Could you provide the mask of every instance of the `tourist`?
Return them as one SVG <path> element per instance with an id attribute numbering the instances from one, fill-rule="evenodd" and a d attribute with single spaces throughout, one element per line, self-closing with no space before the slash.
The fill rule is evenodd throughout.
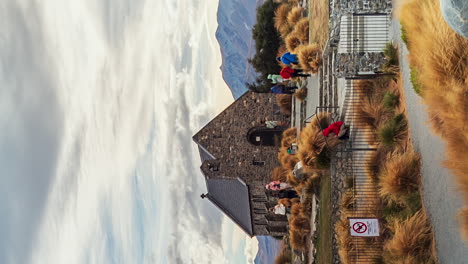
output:
<path id="1" fill-rule="evenodd" d="M 305 74 L 301 73 L 304 71 L 301 69 L 294 69 L 290 67 L 285 67 L 280 71 L 280 75 L 283 79 L 288 80 L 295 77 L 307 77 L 311 75 L 309 74 Z"/>
<path id="2" fill-rule="evenodd" d="M 265 120 L 265 125 L 267 128 L 271 128 L 271 129 L 281 126 L 286 126 L 289 124 L 286 122 L 276 121 L 268 120 L 266 122 Z"/>
<path id="3" fill-rule="evenodd" d="M 270 88 L 271 93 L 278 94 L 294 94 L 297 88 L 299 87 L 295 86 L 290 86 L 290 87 L 280 84 L 278 84 Z"/>
<path id="4" fill-rule="evenodd" d="M 298 59 L 296 54 L 293 54 L 289 52 L 285 52 L 281 57 L 276 57 L 277 61 L 281 62 L 286 65 L 296 64 L 297 66 L 298 62 Z"/>
<path id="5" fill-rule="evenodd" d="M 280 75 L 274 74 L 270 74 L 266 77 L 270 80 L 271 80 L 273 84 L 279 83 L 283 83 L 285 81 Z"/>
<path id="6" fill-rule="evenodd" d="M 287 183 L 282 182 L 278 181 L 273 181 L 269 183 L 264 187 L 268 190 L 274 190 L 272 191 L 282 190 L 293 187 L 291 186 Z"/>
<path id="7" fill-rule="evenodd" d="M 324 132 L 322 132 L 325 137 L 338 137 L 338 139 L 348 139 L 349 137 L 348 129 L 346 127 L 343 121 L 337 121 L 328 126 L 327 128 L 322 131 Z"/>
<path id="8" fill-rule="evenodd" d="M 281 199 L 286 198 L 290 199 L 297 198 L 299 197 L 296 191 L 295 190 L 287 189 L 282 189 L 284 190 L 279 190 L 277 194 L 278 198 Z"/>
<path id="9" fill-rule="evenodd" d="M 286 215 L 287 211 L 287 209 L 283 204 L 279 204 L 269 209 L 270 212 L 280 215 Z"/>

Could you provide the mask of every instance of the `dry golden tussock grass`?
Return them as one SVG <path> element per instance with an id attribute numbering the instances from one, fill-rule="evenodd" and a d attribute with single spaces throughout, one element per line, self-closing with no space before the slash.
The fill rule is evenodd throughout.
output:
<path id="1" fill-rule="evenodd" d="M 394 233 L 393 237 L 387 241 L 384 246 L 384 259 L 386 263 L 409 263 L 408 260 L 413 260 L 412 264 L 425 263 L 423 264 L 437 263 L 433 244 L 434 242 L 432 230 L 428 217 L 424 212 L 420 210 L 411 217 L 404 221 L 395 221 L 389 225 Z"/>
<path id="2" fill-rule="evenodd" d="M 308 72 L 314 73 L 314 74 L 318 72 L 320 65 L 321 67 L 322 60 L 321 56 L 322 52 L 318 44 L 315 43 L 311 44 L 298 46 L 296 51 L 295 51 L 298 56 L 299 64 L 301 69 L 303 69 Z"/>
<path id="3" fill-rule="evenodd" d="M 468 129 L 464 124 L 468 118 L 468 70 L 468 40 L 457 34 L 446 24 L 440 12 L 439 1 L 435 0 L 408 0 L 401 10 L 400 19 L 405 30 L 408 44 L 410 64 L 418 73 L 418 79 L 422 86 L 423 101 L 427 104 L 433 123 L 434 131 L 442 135 L 447 143 L 447 160 L 445 164 L 456 176 L 459 184 L 459 188 L 464 194 L 464 201 L 468 206 L 468 167 L 467 163 L 468 157 Z M 465 215 L 463 228 L 468 231 L 468 215 Z"/>
<path id="4" fill-rule="evenodd" d="M 298 146 L 299 146 L 299 150 L 297 154 L 300 160 L 307 166 L 316 167 L 316 161 L 318 156 L 323 150 L 326 146 L 325 138 L 322 134 L 320 129 L 316 126 L 310 124 L 304 128 L 301 133 L 300 140 Z"/>
<path id="5" fill-rule="evenodd" d="M 307 88 L 303 87 L 305 88 L 298 89 L 294 94 L 294 96 L 300 100 L 300 101 L 304 101 L 306 99 L 307 95 Z"/>
<path id="6" fill-rule="evenodd" d="M 323 48 L 327 42 L 329 25 L 328 26 L 329 18 L 329 9 L 328 0 L 315 0 L 310 2 L 309 10 L 310 26 L 310 34 L 311 42 L 318 43 L 321 48 Z"/>
<path id="7" fill-rule="evenodd" d="M 308 43 L 309 41 L 309 19 L 307 18 L 303 18 L 299 20 L 294 26 L 293 32 L 297 33 L 300 39 L 303 43 Z"/>
<path id="8" fill-rule="evenodd" d="M 418 190 L 421 182 L 420 171 L 420 155 L 412 150 L 404 152 L 396 151 L 389 154 L 388 155 L 384 164 L 379 180 L 379 189 L 381 196 L 398 203 L 402 203 L 402 200 L 405 196 Z"/>
<path id="9" fill-rule="evenodd" d="M 296 50 L 299 47 L 303 45 L 303 43 L 301 40 L 301 36 L 296 32 L 291 32 L 285 39 L 285 43 L 287 50 L 293 53 L 297 53 Z M 300 62 L 300 59 L 299 60 Z"/>
<path id="10" fill-rule="evenodd" d="M 387 158 L 388 152 L 388 150 L 381 145 L 379 145 L 379 146 L 371 155 L 369 160 L 366 164 L 365 170 L 367 177 L 375 182 L 377 182 L 379 177 L 378 177 L 383 166 Z"/>
<path id="11" fill-rule="evenodd" d="M 276 29 L 280 34 L 281 36 L 285 36 L 291 32 L 292 28 L 288 23 L 287 18 L 289 13 L 291 9 L 291 6 L 287 3 L 283 3 L 275 10 L 274 25 Z"/>
<path id="12" fill-rule="evenodd" d="M 272 172 L 271 180 L 273 181 L 277 181 L 286 182 L 286 176 L 288 172 L 287 170 L 282 167 L 275 167 Z"/>
<path id="13" fill-rule="evenodd" d="M 277 103 L 280 108 L 280 110 L 283 114 L 288 115 L 292 114 L 291 113 L 292 103 L 292 96 L 287 94 L 277 94 L 276 97 Z"/>
<path id="14" fill-rule="evenodd" d="M 292 26 L 295 26 L 302 18 L 303 12 L 303 8 L 299 7 L 293 7 L 290 11 L 287 16 L 287 23 Z"/>

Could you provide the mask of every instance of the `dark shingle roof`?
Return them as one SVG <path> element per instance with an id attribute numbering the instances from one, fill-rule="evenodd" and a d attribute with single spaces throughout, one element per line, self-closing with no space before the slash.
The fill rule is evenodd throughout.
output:
<path id="1" fill-rule="evenodd" d="M 250 210 L 249 193 L 248 187 L 241 179 L 237 178 L 238 179 L 206 179 L 206 182 L 208 191 L 207 198 L 211 201 L 245 231 L 249 236 L 253 236 L 252 219 Z"/>

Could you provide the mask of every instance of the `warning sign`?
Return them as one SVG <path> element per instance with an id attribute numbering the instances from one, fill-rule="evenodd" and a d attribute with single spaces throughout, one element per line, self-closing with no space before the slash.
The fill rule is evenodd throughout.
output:
<path id="1" fill-rule="evenodd" d="M 372 218 L 365 219 L 353 218 L 349 218 L 351 229 L 350 231 L 352 236 L 359 236 L 372 237 L 379 236 L 379 226 L 378 219 Z"/>

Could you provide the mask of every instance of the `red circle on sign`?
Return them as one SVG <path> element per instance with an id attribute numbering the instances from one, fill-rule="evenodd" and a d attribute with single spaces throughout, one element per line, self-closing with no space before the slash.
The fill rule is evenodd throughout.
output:
<path id="1" fill-rule="evenodd" d="M 359 233 L 363 233 L 367 231 L 367 225 L 365 223 L 361 222 L 358 222 L 354 223 L 352 227 L 355 232 Z"/>

